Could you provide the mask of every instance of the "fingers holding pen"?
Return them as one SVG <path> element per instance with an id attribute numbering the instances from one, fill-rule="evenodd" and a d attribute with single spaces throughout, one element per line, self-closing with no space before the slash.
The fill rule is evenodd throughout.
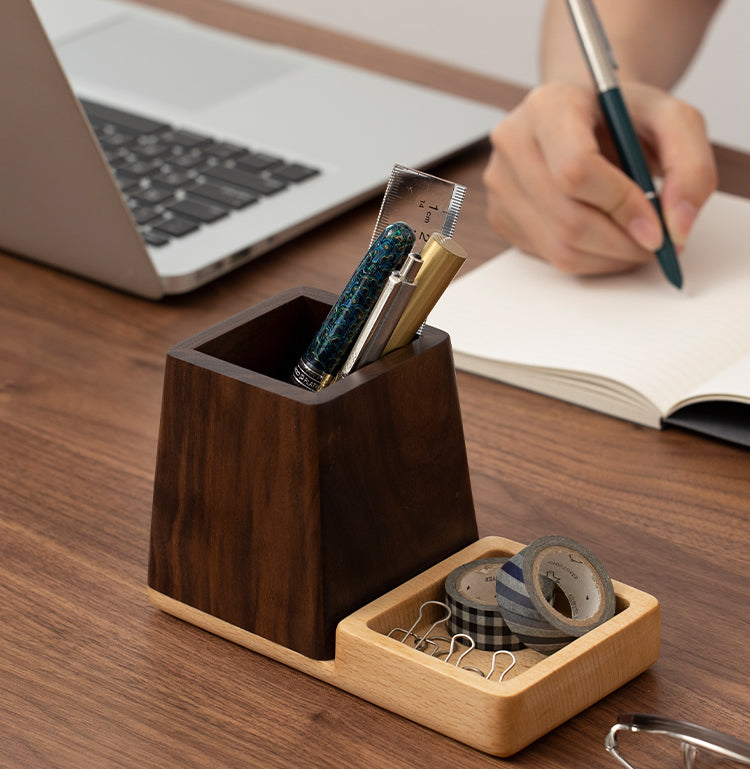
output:
<path id="1" fill-rule="evenodd" d="M 602 250 L 602 254 L 628 261 L 641 262 L 649 259 L 647 255 L 660 247 L 663 239 L 661 224 L 655 210 L 642 190 L 613 160 L 602 153 L 599 141 L 601 132 L 602 114 L 596 95 L 587 88 L 561 85 L 551 87 L 551 104 L 543 104 L 537 120 L 539 127 L 539 146 L 555 185 L 567 199 L 590 206 L 596 212 L 601 212 L 631 238 L 636 248 L 620 239 L 613 245 L 600 240 L 603 234 L 600 222 L 589 247 Z M 549 120 L 545 113 L 551 108 L 558 117 L 556 121 Z M 531 100 L 532 109 L 536 101 L 533 96 Z"/>
<path id="2" fill-rule="evenodd" d="M 658 218 L 640 189 L 621 171 L 602 156 L 597 141 L 596 130 L 600 115 L 595 95 L 588 89 L 570 85 L 552 84 L 538 88 L 494 130 L 492 137 L 493 153 L 484 175 L 488 191 L 490 221 L 499 232 L 520 248 L 542 257 L 565 271 L 580 274 L 595 274 L 625 271 L 653 258 L 651 251 L 660 245 L 661 233 Z"/>
<path id="3" fill-rule="evenodd" d="M 571 273 L 588 274 L 626 271 L 651 260 L 663 241 L 661 223 L 645 193 L 622 170 L 615 154 L 601 150 L 607 133 L 596 93 L 590 88 L 571 84 L 551 83 L 535 89 L 492 133 L 493 153 L 485 173 L 490 222 L 511 243 Z M 661 201 L 669 233 L 677 246 L 683 245 L 702 206 L 717 186 L 716 166 L 703 119 L 698 111 L 658 88 L 631 82 L 622 87 L 631 117 L 655 172 L 663 177 Z"/>

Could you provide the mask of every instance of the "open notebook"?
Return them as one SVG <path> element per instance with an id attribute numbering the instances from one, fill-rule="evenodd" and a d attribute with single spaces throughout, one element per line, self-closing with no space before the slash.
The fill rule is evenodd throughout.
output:
<path id="1" fill-rule="evenodd" d="M 686 287 L 678 292 L 667 283 L 656 262 L 632 274 L 602 278 L 575 278 L 561 273 L 545 263 L 511 248 L 452 283 L 432 313 L 428 322 L 450 333 L 457 367 L 658 429 L 665 421 L 750 446 L 750 200 L 717 192 L 708 202 L 681 257 Z"/>

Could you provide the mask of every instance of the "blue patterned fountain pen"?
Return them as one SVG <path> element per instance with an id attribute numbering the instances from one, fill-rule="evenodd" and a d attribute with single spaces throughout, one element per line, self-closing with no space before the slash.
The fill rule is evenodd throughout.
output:
<path id="1" fill-rule="evenodd" d="M 317 391 L 332 382 L 346 359 L 391 273 L 399 269 L 412 249 L 416 235 L 410 226 L 402 222 L 396 222 L 387 226 L 372 244 L 330 311 L 316 335 L 296 365 L 292 374 L 292 382 L 309 390 Z"/>

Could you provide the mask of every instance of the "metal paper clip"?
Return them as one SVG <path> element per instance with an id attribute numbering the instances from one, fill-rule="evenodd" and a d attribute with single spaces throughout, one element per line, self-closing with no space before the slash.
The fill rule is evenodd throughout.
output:
<path id="1" fill-rule="evenodd" d="M 460 633 L 455 635 L 451 639 L 450 647 L 444 662 L 449 663 L 451 656 L 454 654 L 456 645 L 460 638 L 468 640 L 468 648 L 456 659 L 455 667 L 460 667 L 460 664 L 465 656 L 474 649 L 476 645 L 474 639 L 467 634 Z"/>
<path id="2" fill-rule="evenodd" d="M 438 657 L 445 655 L 447 653 L 444 651 L 440 652 L 440 642 L 450 645 L 451 638 L 446 636 L 432 636 L 428 639 L 425 639 L 435 644 L 435 648 L 429 656 Z"/>
<path id="3" fill-rule="evenodd" d="M 450 619 L 452 612 L 448 605 L 440 601 L 429 600 L 420 605 L 418 616 L 409 629 L 394 627 L 387 633 L 387 637 L 392 638 L 398 633 L 403 634 L 399 642 L 403 644 L 409 639 L 413 639 L 414 648 L 433 657 L 446 658 L 442 661 L 450 664 L 450 659 L 456 652 L 459 643 L 468 647 L 459 656 L 454 664 L 455 667 L 478 674 L 487 680 L 491 679 L 496 670 L 498 655 L 503 654 L 508 655 L 510 662 L 502 671 L 497 682 L 501 683 L 506 675 L 517 663 L 516 657 L 512 652 L 502 649 L 494 652 L 489 672 L 485 675 L 481 669 L 475 666 L 461 666 L 462 661 L 476 646 L 475 640 L 469 635 L 465 633 L 457 633 L 451 637 L 441 636 L 430 636 L 436 627 Z M 415 631 L 423 619 L 426 608 L 431 605 L 441 606 L 445 614 L 434 621 L 421 636 Z M 448 650 L 440 649 L 440 642 L 450 645 Z M 432 647 L 432 651 L 427 650 Z"/>
<path id="4" fill-rule="evenodd" d="M 491 678 L 495 671 L 496 663 L 496 659 L 499 654 L 507 654 L 511 659 L 510 664 L 503 670 L 498 679 L 498 683 L 502 682 L 505 676 L 515 665 L 517 660 L 514 654 L 508 650 L 499 650 L 493 653 L 491 669 L 487 675 L 487 681 Z"/>
<path id="5" fill-rule="evenodd" d="M 403 636 L 399 642 L 403 644 L 410 635 L 414 637 L 415 641 L 418 638 L 416 634 L 405 629 L 400 627 L 394 627 L 387 633 L 387 637 L 393 638 L 395 633 L 402 633 Z"/>
<path id="6" fill-rule="evenodd" d="M 408 630 L 397 627 L 390 630 L 387 636 L 393 638 L 393 634 L 399 632 L 404 635 L 399 643 L 404 643 L 410 636 L 415 638 L 414 647 L 420 650 L 424 644 L 433 643 L 437 648 L 437 644 L 428 637 L 436 626 L 447 621 L 451 615 L 451 609 L 443 602 L 430 600 L 421 604 L 417 618 Z M 442 608 L 445 612 L 445 616 L 439 618 L 430 625 L 426 632 L 420 638 L 414 631 L 423 619 L 425 608 L 430 605 L 436 605 Z"/>

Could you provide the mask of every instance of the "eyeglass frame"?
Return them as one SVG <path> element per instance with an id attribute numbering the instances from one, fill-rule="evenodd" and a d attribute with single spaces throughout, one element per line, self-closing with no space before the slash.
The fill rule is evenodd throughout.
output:
<path id="1" fill-rule="evenodd" d="M 714 754 L 750 766 L 750 744 L 721 732 L 694 724 L 656 715 L 629 713 L 618 716 L 618 721 L 610 730 L 605 739 L 605 748 L 625 769 L 635 769 L 618 751 L 618 735 L 620 731 L 640 732 L 660 734 L 679 740 L 685 769 L 693 769 L 698 748 L 702 748 Z"/>

